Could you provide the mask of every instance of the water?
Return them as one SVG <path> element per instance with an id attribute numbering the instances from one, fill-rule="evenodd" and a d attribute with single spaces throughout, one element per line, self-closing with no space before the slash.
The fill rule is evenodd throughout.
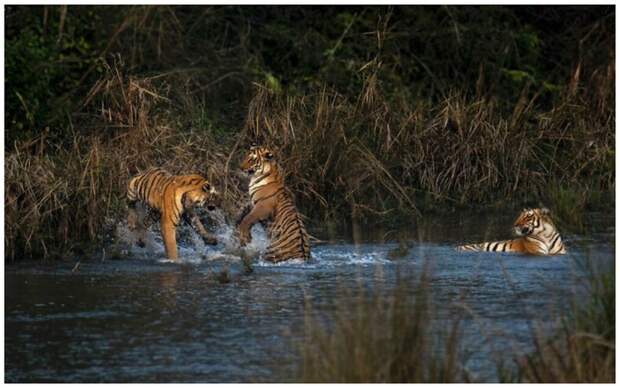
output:
<path id="1" fill-rule="evenodd" d="M 584 257 L 601 264 L 614 258 L 614 238 L 613 219 L 594 216 L 599 227 L 587 236 L 565 234 L 569 255 L 543 258 L 503 254 L 458 254 L 452 247 L 459 242 L 506 236 L 512 218 L 476 217 L 462 215 L 420 222 L 409 230 L 396 233 L 375 230 L 355 242 L 345 237 L 313 248 L 313 262 L 273 264 L 257 262 L 251 274 L 245 274 L 228 227 L 219 231 L 224 247 L 206 247 L 191 239 L 180 251 L 181 263 L 172 263 L 165 260 L 159 238 L 155 234 L 144 249 L 132 247 L 132 259 L 114 260 L 103 257 L 82 260 L 77 268 L 74 260 L 55 265 L 25 264 L 7 266 L 5 276 L 5 378 L 7 382 L 219 382 L 294 381 L 299 359 L 295 347 L 304 337 L 304 301 L 310 301 L 316 313 L 327 316 L 334 310 L 334 301 L 346 301 L 348 291 L 364 288 L 387 294 L 394 286 L 397 278 L 416 278 L 425 263 L 429 265 L 435 320 L 450 320 L 456 306 L 463 312 L 464 343 L 469 355 L 465 366 L 476 379 L 488 381 L 496 379 L 493 357 L 531 349 L 532 322 L 543 328 L 549 326 L 584 283 L 577 265 Z M 391 260 L 388 253 L 397 247 L 396 243 L 383 241 L 397 235 L 406 236 L 412 246 L 405 256 Z M 264 235 L 255 227 L 249 254 L 265 248 Z M 219 274 L 226 267 L 229 283 L 221 283 Z"/>

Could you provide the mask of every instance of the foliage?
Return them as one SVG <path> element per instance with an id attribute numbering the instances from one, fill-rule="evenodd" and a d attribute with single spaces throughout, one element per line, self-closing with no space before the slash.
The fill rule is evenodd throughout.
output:
<path id="1" fill-rule="evenodd" d="M 615 98 L 614 7 L 382 6 L 157 6 L 7 6 L 5 174 L 7 201 L 7 257 L 46 255 L 52 245 L 60 251 L 83 242 L 103 242 L 107 225 L 123 218 L 124 183 L 132 173 L 153 165 L 212 174 L 224 192 L 231 218 L 244 199 L 244 184 L 235 169 L 241 153 L 252 141 L 274 146 L 300 207 L 311 226 L 326 221 L 391 220 L 424 212 L 505 201 L 544 201 L 566 221 L 580 223 L 570 210 L 574 203 L 580 211 L 614 188 Z"/>
<path id="2" fill-rule="evenodd" d="M 7 89 L 11 91 L 7 111 L 16 129 L 27 127 L 36 132 L 53 118 L 66 121 L 64 112 L 48 112 L 53 106 L 47 97 L 58 97 L 75 88 L 80 89 L 62 104 L 75 106 L 94 78 L 92 67 L 96 58 L 119 52 L 134 74 L 157 73 L 191 73 L 186 85 L 190 93 L 204 95 L 210 103 L 208 109 L 241 118 L 252 91 L 247 84 L 252 81 L 264 82 L 292 93 L 301 93 L 326 84 L 345 96 L 354 97 L 363 85 L 369 64 L 374 63 L 377 80 L 389 100 L 398 97 L 410 99 L 425 97 L 441 100 L 458 85 L 463 93 L 497 97 L 504 109 L 512 109 L 525 84 L 530 84 L 528 98 L 540 92 L 554 98 L 559 96 L 558 86 L 564 84 L 579 64 L 583 74 L 590 74 L 597 66 L 613 61 L 613 7 L 593 7 L 403 6 L 397 7 L 272 6 L 250 7 L 227 6 L 205 7 L 178 6 L 96 6 L 92 7 L 54 6 L 8 7 L 7 14 Z M 232 121 L 217 117 L 229 125 Z"/>
<path id="3" fill-rule="evenodd" d="M 6 112 L 6 147 L 10 149 L 14 140 L 35 136 L 46 127 L 56 128 L 51 133 L 54 138 L 67 138 L 66 121 L 72 109 L 67 97 L 79 86 L 86 71 L 94 65 L 101 43 L 96 40 L 94 33 L 99 26 L 100 20 L 94 8 L 71 7 L 70 12 L 68 6 L 52 7 L 27 7 L 7 6 L 7 21 L 5 62 Z"/>

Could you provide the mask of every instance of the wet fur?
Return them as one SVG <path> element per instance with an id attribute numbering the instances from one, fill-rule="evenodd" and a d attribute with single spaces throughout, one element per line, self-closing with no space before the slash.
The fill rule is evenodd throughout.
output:
<path id="1" fill-rule="evenodd" d="M 250 229 L 258 221 L 266 227 L 270 240 L 270 244 L 264 256 L 267 261 L 278 262 L 293 259 L 301 259 L 308 260 L 310 256 L 309 238 L 302 219 L 295 206 L 292 195 L 284 185 L 283 175 L 270 150 L 264 147 L 252 147 L 241 163 L 241 168 L 252 177 L 248 188 L 252 205 L 242 210 L 238 228 L 240 245 L 244 246 L 251 240 Z"/>
<path id="2" fill-rule="evenodd" d="M 218 241 L 207 232 L 202 223 L 194 211 L 194 206 L 206 206 L 212 208 L 219 207 L 219 195 L 204 177 L 196 174 L 175 176 L 162 169 L 154 168 L 132 178 L 128 183 L 127 189 L 128 213 L 128 223 L 129 229 L 138 233 L 138 245 L 144 246 L 145 221 L 149 218 L 159 218 L 161 230 L 167 257 L 172 260 L 177 260 L 176 229 L 182 219 L 193 227 L 202 238 L 206 244 L 215 245 Z M 138 204 L 146 205 L 145 210 Z"/>

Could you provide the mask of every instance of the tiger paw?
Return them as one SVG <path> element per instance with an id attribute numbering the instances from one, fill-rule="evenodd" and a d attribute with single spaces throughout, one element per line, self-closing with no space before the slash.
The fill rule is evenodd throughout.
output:
<path id="1" fill-rule="evenodd" d="M 240 233 L 239 236 L 239 243 L 241 247 L 243 247 L 247 245 L 247 244 L 251 242 L 251 236 L 248 234 L 244 234 Z"/>

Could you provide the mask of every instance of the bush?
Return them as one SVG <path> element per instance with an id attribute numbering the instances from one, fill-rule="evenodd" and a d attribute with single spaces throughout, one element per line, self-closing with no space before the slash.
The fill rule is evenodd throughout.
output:
<path id="1" fill-rule="evenodd" d="M 7 257 L 34 257 L 34 245 L 48 253 L 49 248 L 104 241 L 105 225 L 123 218 L 124 183 L 132 173 L 157 164 L 176 172 L 196 172 L 213 175 L 221 185 L 232 213 L 245 197 L 243 184 L 236 174 L 238 159 L 250 142 L 258 142 L 274 147 L 308 223 L 406 220 L 422 213 L 500 202 L 544 202 L 569 222 L 580 222 L 567 211 L 575 204 L 581 211 L 614 189 L 615 93 L 613 7 L 481 7 L 209 7 L 135 6 L 129 7 L 13 6 L 7 7 L 7 93 L 5 168 L 7 197 L 16 208 L 7 209 Z"/>

